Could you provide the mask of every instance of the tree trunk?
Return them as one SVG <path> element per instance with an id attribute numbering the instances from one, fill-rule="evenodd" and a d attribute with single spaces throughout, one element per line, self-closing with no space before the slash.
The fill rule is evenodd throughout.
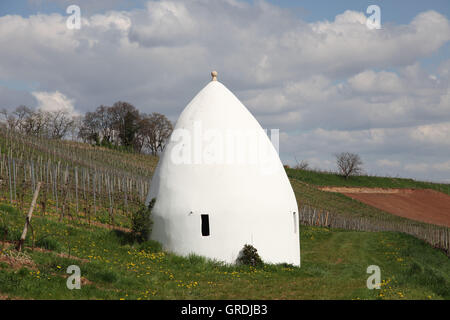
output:
<path id="1" fill-rule="evenodd" d="M 37 199 L 41 185 L 41 182 L 38 182 L 36 189 L 34 193 L 31 205 L 28 213 L 26 219 L 25 225 L 20 239 L 16 247 L 17 251 L 21 251 L 27 235 L 28 227 L 30 223 L 32 216 L 33 211 L 36 204 Z"/>

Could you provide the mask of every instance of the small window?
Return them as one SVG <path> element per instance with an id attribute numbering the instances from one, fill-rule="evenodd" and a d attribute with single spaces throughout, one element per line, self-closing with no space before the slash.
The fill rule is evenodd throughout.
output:
<path id="1" fill-rule="evenodd" d="M 296 212 L 293 212 L 294 226 L 294 233 L 297 233 L 297 216 Z"/>
<path id="2" fill-rule="evenodd" d="M 202 214 L 201 217 L 201 226 L 202 236 L 209 236 L 210 234 L 209 219 L 209 215 L 207 214 Z"/>

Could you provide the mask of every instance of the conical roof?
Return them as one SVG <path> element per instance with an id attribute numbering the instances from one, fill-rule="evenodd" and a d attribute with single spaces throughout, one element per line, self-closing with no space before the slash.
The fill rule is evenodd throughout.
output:
<path id="1" fill-rule="evenodd" d="M 229 262 L 234 262 L 245 243 L 255 245 L 264 261 L 270 262 L 283 262 L 300 264 L 297 204 L 293 191 L 277 153 L 264 130 L 237 97 L 217 80 L 213 80 L 204 87 L 185 108 L 178 119 L 171 137 L 159 162 L 152 181 L 147 201 L 156 198 L 153 214 L 154 223 L 152 238 L 161 242 L 166 249 L 182 254 L 194 253 Z M 206 216 L 207 216 L 209 236 L 202 235 Z"/>

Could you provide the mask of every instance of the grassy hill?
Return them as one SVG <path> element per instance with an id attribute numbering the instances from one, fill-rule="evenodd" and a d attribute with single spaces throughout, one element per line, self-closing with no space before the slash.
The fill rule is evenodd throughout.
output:
<path id="1" fill-rule="evenodd" d="M 0 132 L 0 298 L 53 299 L 450 299 L 450 261 L 444 253 L 413 237 L 395 232 L 360 232 L 303 226 L 300 231 L 302 262 L 301 268 L 285 265 L 267 265 L 257 268 L 226 265 L 196 256 L 182 257 L 162 251 L 157 243 L 150 241 L 139 243 L 132 241 L 130 215 L 142 205 L 143 198 L 141 184 L 151 176 L 157 163 L 157 158 L 87 145 L 75 142 L 27 138 Z M 342 180 L 335 176 L 287 169 L 299 205 L 307 204 L 343 215 L 391 219 L 396 222 L 404 220 L 363 204 L 342 195 L 318 190 L 315 185 L 344 185 L 359 183 L 363 186 L 382 186 L 388 183 L 368 176 L 367 181 Z M 41 178 L 45 181 L 33 217 L 24 252 L 16 253 L 13 242 L 19 238 L 31 200 L 33 181 Z M 82 290 L 70 290 L 66 288 L 67 268 L 70 264 L 81 267 Z M 374 264 L 381 268 L 382 290 L 370 290 L 366 289 L 367 267 Z M 401 179 L 406 181 L 389 182 L 411 187 L 413 180 Z"/>
<path id="2" fill-rule="evenodd" d="M 313 186 L 296 179 L 290 179 L 299 207 L 303 205 L 308 205 L 316 208 L 330 211 L 339 214 L 343 216 L 352 217 L 379 218 L 397 222 L 402 221 L 406 222 L 410 220 L 387 213 L 381 210 L 358 201 L 339 193 L 322 191 Z"/>
<path id="3" fill-rule="evenodd" d="M 95 146 L 78 142 L 31 137 L 27 137 L 0 129 L 0 200 L 24 211 L 30 203 L 37 181 L 41 181 L 43 185 L 38 200 L 38 208 L 44 210 L 46 213 L 120 226 L 129 226 L 129 215 L 141 206 L 146 196 L 150 179 L 158 161 L 157 157 Z"/>
<path id="4" fill-rule="evenodd" d="M 401 188 L 424 189 L 431 189 L 445 193 L 450 195 L 450 184 L 437 183 L 418 181 L 413 179 L 397 178 L 362 175 L 358 176 L 353 176 L 348 179 L 344 178 L 338 174 L 329 172 L 322 172 L 310 170 L 303 170 L 287 168 L 286 171 L 289 178 L 295 179 L 311 185 L 318 186 L 354 187 L 383 188 Z"/>
<path id="5" fill-rule="evenodd" d="M 0 151 L 2 155 L 7 155 L 12 158 L 48 162 L 46 161 L 59 162 L 64 165 L 76 166 L 90 168 L 101 168 L 104 170 L 111 170 L 135 176 L 150 178 L 152 175 L 158 161 L 158 157 L 107 148 L 74 141 L 52 139 L 24 136 L 16 132 L 12 133 L 0 128 Z"/>
<path id="6" fill-rule="evenodd" d="M 450 229 L 444 226 L 439 226 L 394 215 L 364 203 L 340 193 L 324 191 L 317 187 L 325 186 L 348 187 L 385 188 L 431 189 L 448 194 L 450 184 L 440 184 L 418 181 L 411 179 L 391 178 L 387 177 L 355 176 L 347 179 L 337 174 L 304 170 L 286 169 L 287 173 L 290 179 L 300 210 L 305 206 L 314 208 L 321 212 L 323 217 L 325 213 L 331 213 L 338 221 L 333 222 L 331 226 L 362 231 L 394 231 L 403 232 L 419 238 L 434 246 L 450 253 L 449 240 L 448 236 Z"/>
<path id="7" fill-rule="evenodd" d="M 429 189 L 435 190 L 450 195 L 450 184 L 437 183 L 418 181 L 411 179 L 370 176 L 353 176 L 347 179 L 335 173 L 312 171 L 286 168 L 286 172 L 290 180 L 298 202 L 299 208 L 303 205 L 308 205 L 316 208 L 330 211 L 348 217 L 359 217 L 381 219 L 387 221 L 408 223 L 420 226 L 425 225 L 423 223 L 396 216 L 358 201 L 340 193 L 329 192 L 320 190 L 318 187 L 326 186 L 345 187 L 387 188 Z"/>
<path id="8" fill-rule="evenodd" d="M 0 297 L 43 299 L 450 299 L 450 261 L 443 253 L 410 236 L 387 232 L 374 233 L 346 231 L 312 227 L 301 227 L 302 267 L 298 268 L 287 265 L 268 265 L 258 268 L 242 266 L 229 266 L 196 256 L 182 257 L 161 251 L 155 242 L 133 243 L 125 232 L 86 224 L 75 220 L 59 222 L 50 216 L 38 216 L 33 221 L 37 247 L 33 250 L 29 247 L 21 254 L 15 253 L 10 243 L 2 243 L 0 259 Z M 3 221 L 8 221 L 8 240 L 15 239 L 20 233 L 24 220 L 23 215 L 12 207 L 1 205 L 0 211 Z M 67 290 L 66 285 L 66 270 L 69 265 L 77 265 L 81 267 L 82 290 Z M 367 276 L 366 268 L 373 263 L 381 268 L 382 290 L 367 290 L 366 285 Z M 27 239 L 27 245 L 31 247 L 31 239 Z"/>

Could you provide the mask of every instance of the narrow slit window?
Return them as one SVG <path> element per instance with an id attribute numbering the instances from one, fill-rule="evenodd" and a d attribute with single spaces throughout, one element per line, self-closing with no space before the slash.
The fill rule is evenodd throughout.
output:
<path id="1" fill-rule="evenodd" d="M 209 215 L 207 214 L 202 214 L 201 217 L 201 226 L 202 236 L 209 236 L 210 234 L 209 219 Z"/>
<path id="2" fill-rule="evenodd" d="M 296 212 L 293 212 L 294 228 L 294 233 L 297 233 L 297 217 Z"/>

